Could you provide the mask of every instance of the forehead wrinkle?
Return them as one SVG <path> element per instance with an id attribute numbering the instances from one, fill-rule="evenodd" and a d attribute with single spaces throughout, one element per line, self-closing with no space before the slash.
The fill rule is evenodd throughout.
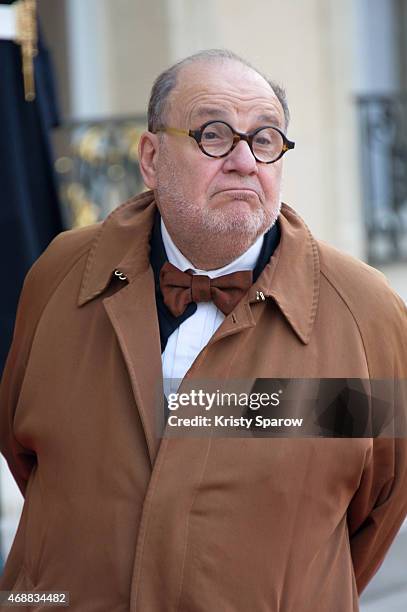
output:
<path id="1" fill-rule="evenodd" d="M 196 112 L 192 111 L 194 112 L 194 117 L 196 116 L 198 118 L 209 116 L 209 117 L 224 116 L 225 116 L 229 113 L 223 109 L 221 109 L 217 107 L 200 107 Z"/>
<path id="2" fill-rule="evenodd" d="M 233 116 L 241 117 L 248 113 L 253 121 L 256 114 L 264 114 L 268 113 L 280 119 L 278 123 L 284 125 L 285 121 L 283 108 L 274 91 L 266 79 L 254 69 L 233 60 L 214 62 L 203 60 L 182 67 L 178 75 L 176 84 L 170 95 L 172 120 L 176 120 L 181 128 L 191 127 L 191 118 L 197 106 L 222 107 Z"/>
<path id="3" fill-rule="evenodd" d="M 218 107 L 212 106 L 201 106 L 196 112 L 192 111 L 194 115 L 194 118 L 211 117 L 223 117 L 229 114 L 227 110 Z M 272 112 L 264 111 L 257 115 L 257 120 L 262 121 L 274 122 L 279 120 L 278 115 Z"/>
<path id="4" fill-rule="evenodd" d="M 214 94 L 203 94 L 199 92 L 191 98 L 183 108 L 185 113 L 184 116 L 188 125 L 190 124 L 192 119 L 198 119 L 207 116 L 211 118 L 216 116 L 225 117 L 235 112 L 238 115 L 250 112 L 254 114 L 257 110 L 256 120 L 261 121 L 270 121 L 280 124 L 283 122 L 283 111 L 277 97 L 265 97 L 257 95 L 234 96 Z M 213 100 L 216 96 L 216 101 Z"/>

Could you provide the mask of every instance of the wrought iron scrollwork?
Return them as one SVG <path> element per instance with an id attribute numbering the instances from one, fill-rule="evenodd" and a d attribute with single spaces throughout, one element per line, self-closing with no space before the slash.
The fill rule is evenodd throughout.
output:
<path id="1" fill-rule="evenodd" d="M 407 261 L 407 94 L 396 95 L 377 95 L 363 96 L 358 99 L 361 129 L 361 157 L 363 172 L 364 211 L 368 244 L 368 260 L 375 265 L 399 261 Z"/>
<path id="2" fill-rule="evenodd" d="M 76 227 L 90 224 L 103 219 L 119 204 L 142 190 L 143 185 L 138 162 L 138 146 L 140 135 L 145 130 L 146 119 L 134 117 L 103 120 L 73 122 L 62 127 L 67 147 L 66 155 L 62 155 L 54 162 L 59 181 L 64 216 L 67 227 Z"/>

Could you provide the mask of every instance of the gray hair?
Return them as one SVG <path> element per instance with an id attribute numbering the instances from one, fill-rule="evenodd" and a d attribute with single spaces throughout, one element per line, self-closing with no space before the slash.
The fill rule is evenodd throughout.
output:
<path id="1" fill-rule="evenodd" d="M 154 132 L 159 128 L 164 127 L 165 116 L 168 109 L 167 104 L 169 95 L 176 85 L 179 72 L 185 66 L 195 62 L 204 61 L 210 61 L 233 60 L 253 70 L 265 79 L 278 99 L 283 109 L 285 121 L 285 130 L 288 126 L 290 117 L 286 93 L 282 86 L 268 78 L 255 68 L 246 60 L 242 58 L 233 52 L 225 49 L 210 49 L 198 52 L 176 63 L 160 74 L 155 81 L 151 91 L 148 108 L 148 130 Z"/>

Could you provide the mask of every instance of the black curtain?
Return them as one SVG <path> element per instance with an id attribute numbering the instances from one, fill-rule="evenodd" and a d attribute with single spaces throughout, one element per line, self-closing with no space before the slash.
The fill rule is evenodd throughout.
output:
<path id="1" fill-rule="evenodd" d="M 12 41 L 0 40 L 0 268 L 2 283 L 0 303 L 0 375 L 10 346 L 18 298 L 26 272 L 56 234 L 63 230 L 62 219 L 53 167 L 53 160 L 49 136 L 50 129 L 58 124 L 58 113 L 49 54 L 40 37 L 38 54 L 34 61 L 36 98 L 33 102 L 25 102 L 20 47 Z M 12 4 L 12 0 L 0 0 L 0 4 Z"/>

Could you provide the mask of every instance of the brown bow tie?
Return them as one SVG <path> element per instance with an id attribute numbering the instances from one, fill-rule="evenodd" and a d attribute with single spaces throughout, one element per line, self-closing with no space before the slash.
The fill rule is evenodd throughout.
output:
<path id="1" fill-rule="evenodd" d="M 226 315 L 230 313 L 252 285 L 252 271 L 239 271 L 211 279 L 208 275 L 194 275 L 191 270 L 183 272 L 167 261 L 162 267 L 160 273 L 160 286 L 165 304 L 174 316 L 180 316 L 190 302 L 206 302 L 211 301 Z"/>

